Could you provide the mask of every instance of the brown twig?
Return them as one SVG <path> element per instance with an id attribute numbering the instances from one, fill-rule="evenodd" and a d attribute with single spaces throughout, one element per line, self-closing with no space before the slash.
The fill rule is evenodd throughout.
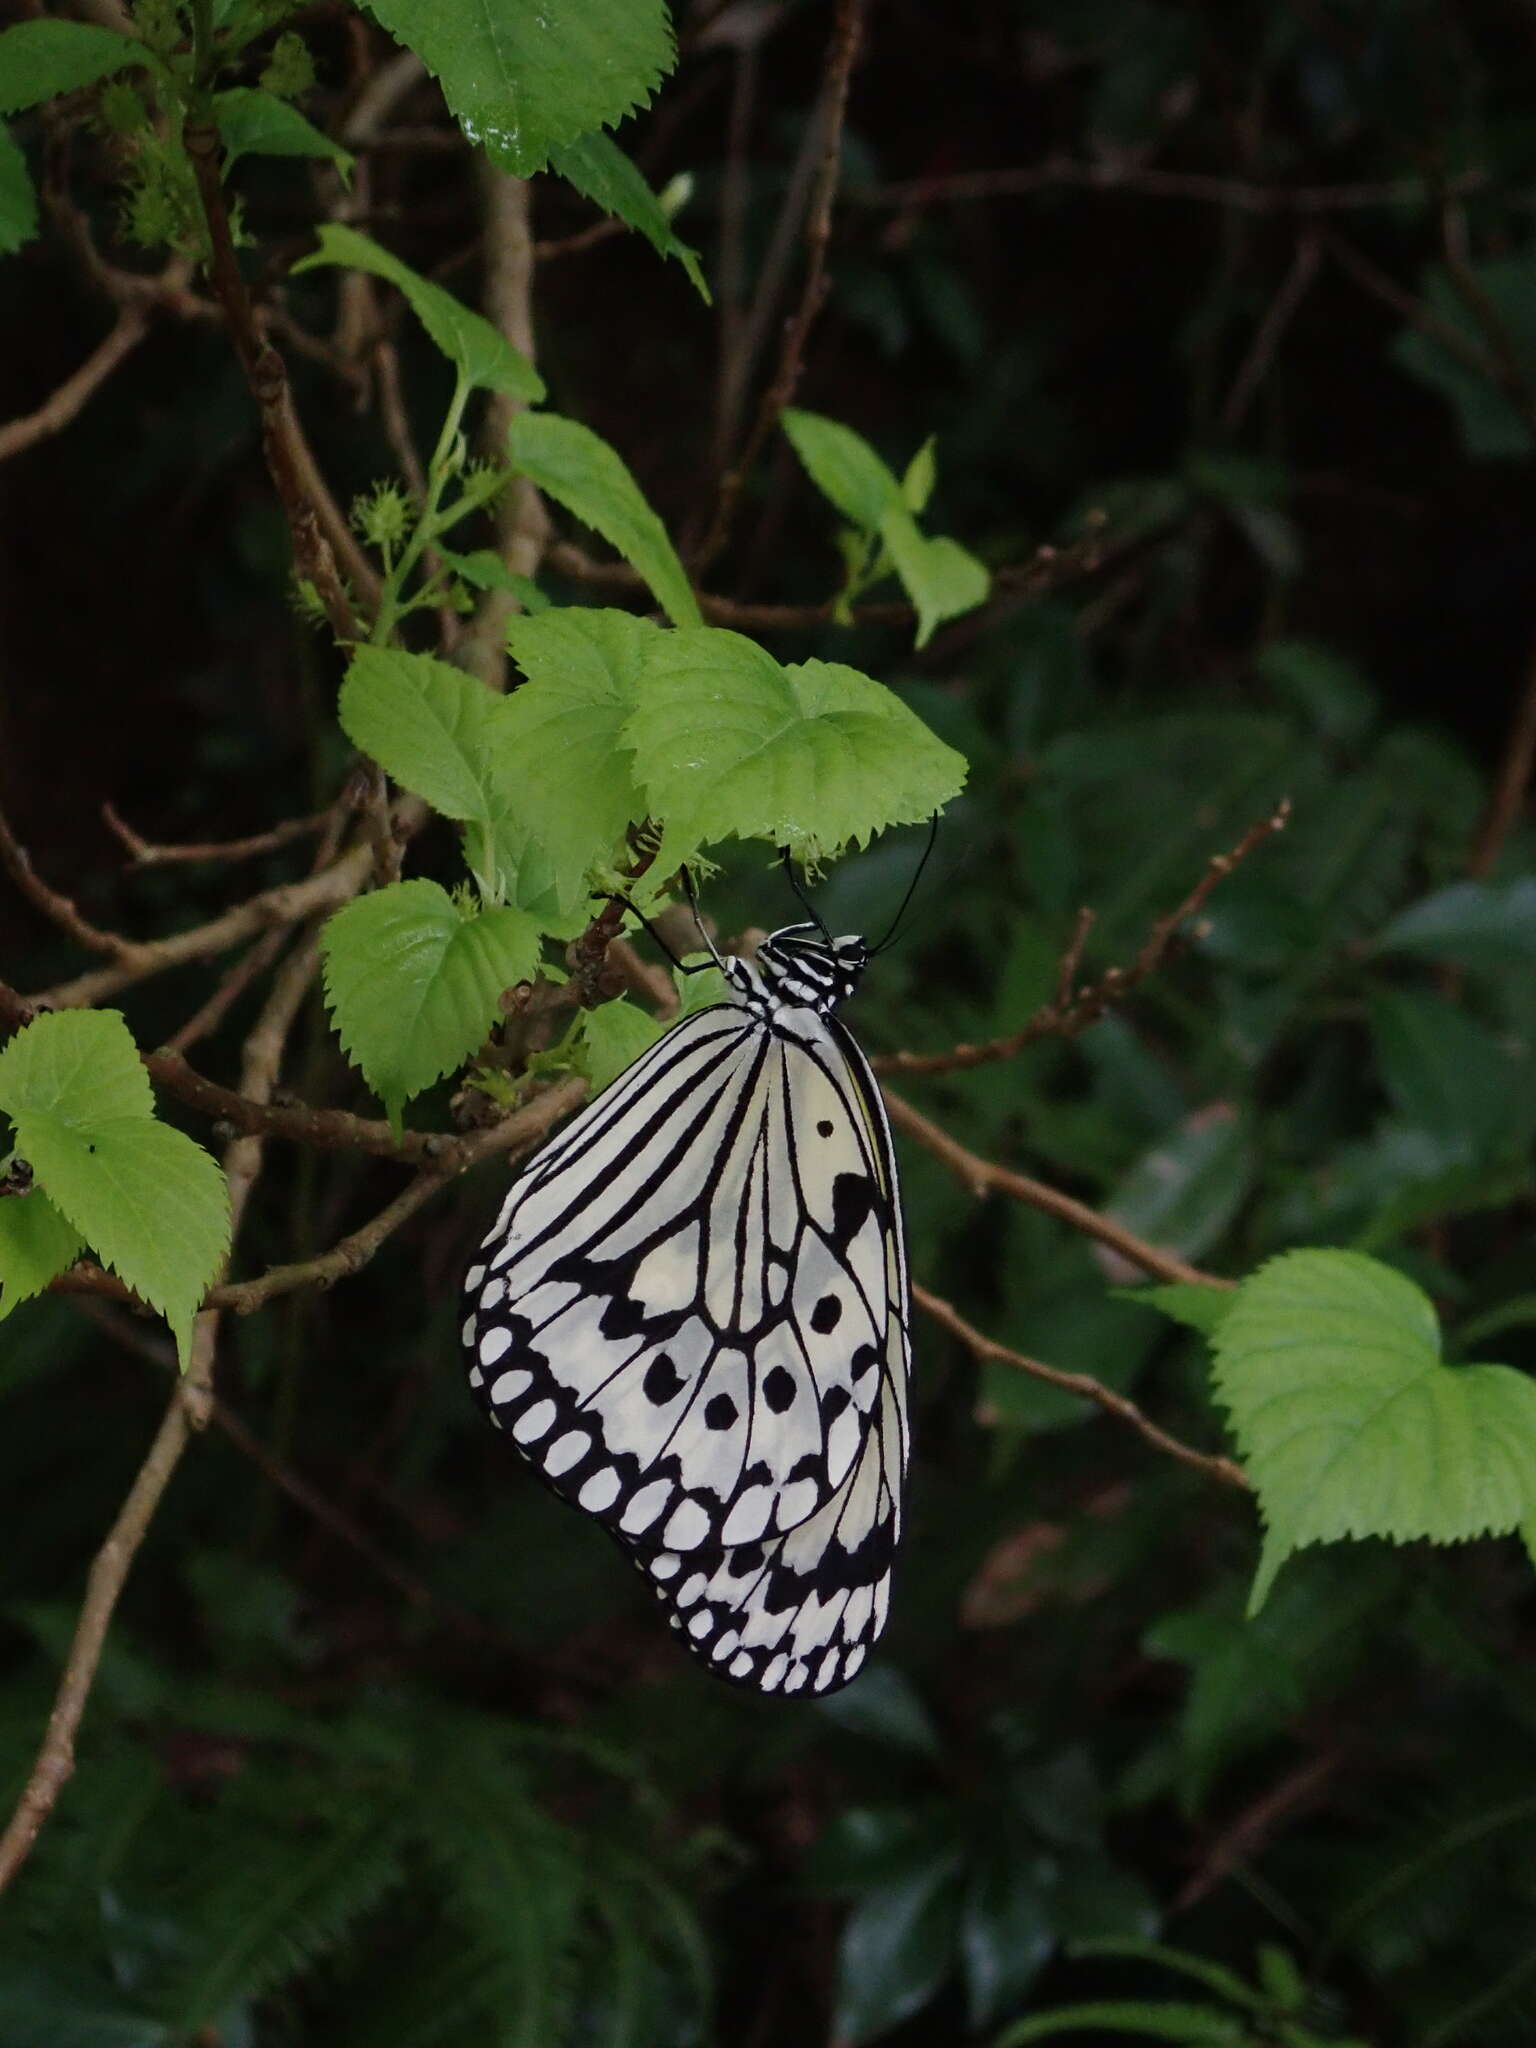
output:
<path id="1" fill-rule="evenodd" d="M 1248 1491 L 1251 1485 L 1241 1468 L 1228 1458 L 1198 1451 L 1162 1429 L 1132 1401 L 1091 1376 L 1061 1370 L 1008 1348 L 975 1329 L 946 1301 L 914 1283 L 911 1294 L 917 1306 L 966 1345 L 979 1360 L 1006 1364 L 1065 1392 L 1080 1397 L 1126 1424 L 1156 1449 L 1230 1487 Z"/>
<path id="2" fill-rule="evenodd" d="M 1294 1815 L 1298 1808 L 1313 1804 L 1347 1760 L 1346 1752 L 1339 1747 L 1308 1758 L 1271 1789 L 1244 1808 L 1216 1839 L 1174 1901 L 1172 1911 L 1177 1913 L 1197 1904 L 1262 1847 L 1280 1823 Z"/>
<path id="3" fill-rule="evenodd" d="M 806 343 L 828 289 L 826 261 L 830 244 L 832 215 L 841 165 L 841 144 L 851 76 L 862 37 L 864 0 L 839 0 L 824 74 L 825 84 L 819 118 L 819 157 L 805 229 L 807 267 L 799 303 L 787 325 L 777 370 L 763 397 L 754 423 L 738 456 L 722 477 L 712 523 L 695 558 L 700 569 L 713 560 L 725 543 L 746 478 L 797 389 Z"/>
<path id="4" fill-rule="evenodd" d="M 976 1198 L 997 1192 L 1053 1216 L 1118 1253 L 1132 1265 L 1162 1280 L 1229 1289 L 1234 1283 L 1204 1271 L 1143 1240 L 1117 1222 L 1047 1184 L 998 1165 L 972 1152 L 888 1087 L 882 1091 L 892 1125 L 937 1157 Z"/>
<path id="5" fill-rule="evenodd" d="M 1158 968 L 1175 936 L 1200 912 L 1212 892 L 1265 840 L 1284 828 L 1292 810 L 1287 798 L 1269 816 L 1253 825 L 1229 851 L 1212 857 L 1203 875 L 1177 907 L 1155 923 L 1129 967 L 1110 966 L 1092 985 L 1070 992 L 1092 913 L 1082 911 L 1072 940 L 1063 956 L 1052 1001 L 1040 1007 L 1019 1031 L 978 1045 L 959 1044 L 940 1054 L 919 1054 L 903 1051 L 875 1056 L 870 1064 L 880 1073 L 929 1074 L 959 1071 L 1012 1058 L 1029 1045 L 1046 1038 L 1072 1038 L 1094 1023 Z"/>
<path id="6" fill-rule="evenodd" d="M 949 174 L 849 188 L 850 203 L 882 208 L 902 208 L 944 202 L 1022 196 L 1062 187 L 1209 203 L 1253 214 L 1297 213 L 1314 215 L 1435 202 L 1440 188 L 1430 180 L 1414 178 L 1330 186 L 1274 186 L 1204 174 L 1162 170 L 1120 161 L 1097 163 L 1053 159 L 1041 165 L 1008 170 Z M 1457 194 L 1479 190 L 1488 183 L 1485 173 L 1470 170 L 1451 182 Z"/>
<path id="7" fill-rule="evenodd" d="M 148 841 L 126 823 L 110 803 L 102 803 L 102 819 L 127 850 L 135 867 L 159 866 L 177 863 L 236 862 L 274 851 L 298 839 L 314 835 L 321 831 L 333 816 L 332 805 L 309 816 L 287 820 L 259 834 L 233 840 L 178 844 L 159 844 Z"/>
<path id="8" fill-rule="evenodd" d="M 1456 322 L 1445 318 L 1403 288 L 1344 238 L 1330 231 L 1325 245 L 1330 255 L 1355 284 L 1426 335 L 1493 386 L 1502 389 L 1524 419 L 1523 398 L 1507 390 L 1501 367 L 1481 344 Z"/>
<path id="9" fill-rule="evenodd" d="M 320 481 L 297 420 L 283 358 L 259 328 L 235 250 L 220 178 L 220 141 L 214 126 L 188 123 L 183 140 L 194 169 L 209 237 L 209 276 L 251 392 L 260 410 L 267 465 L 287 520 L 299 572 L 313 585 L 334 631 L 343 641 L 358 638 L 358 622 L 337 570 L 337 554 L 346 559 L 357 553 L 343 520 Z"/>
<path id="10" fill-rule="evenodd" d="M 1526 802 L 1536 764 L 1536 643 L 1528 655 L 1524 685 L 1515 710 L 1496 780 L 1468 862 L 1468 873 L 1477 880 L 1487 876 L 1496 864 L 1499 855 Z"/>
<path id="11" fill-rule="evenodd" d="M 72 899 L 51 888 L 35 871 L 28 853 L 16 837 L 4 811 L 0 809 L 0 863 L 23 896 L 69 938 L 86 950 L 105 955 L 126 970 L 139 962 L 144 949 L 139 943 L 93 925 L 81 915 Z"/>
<path id="12" fill-rule="evenodd" d="M 1223 407 L 1222 423 L 1231 432 L 1240 426 L 1271 365 L 1285 333 L 1317 275 L 1322 246 L 1315 229 L 1301 234 L 1294 256 L 1279 289 L 1260 324 Z"/>
<path id="13" fill-rule="evenodd" d="M 121 306 L 115 324 L 86 360 L 32 412 L 0 425 L 0 463 L 62 430 L 78 416 L 90 399 L 140 343 L 148 331 L 149 315 L 143 303 Z"/>

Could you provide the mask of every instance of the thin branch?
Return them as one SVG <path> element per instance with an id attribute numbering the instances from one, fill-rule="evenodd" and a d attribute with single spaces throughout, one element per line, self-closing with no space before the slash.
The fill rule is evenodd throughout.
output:
<path id="1" fill-rule="evenodd" d="M 1076 930 L 1059 968 L 1055 995 L 1016 1032 L 978 1045 L 962 1043 L 940 1054 L 917 1054 L 905 1051 L 875 1056 L 870 1064 L 880 1073 L 929 1074 L 960 1071 L 1008 1059 L 1040 1039 L 1076 1037 L 1157 970 L 1177 934 L 1199 914 L 1212 892 L 1265 840 L 1284 829 L 1292 810 L 1287 798 L 1269 816 L 1253 825 L 1229 851 L 1212 857 L 1199 881 L 1173 910 L 1155 923 L 1129 967 L 1110 966 L 1097 981 L 1071 994 L 1071 987 L 1092 913 L 1080 912 Z"/>
<path id="2" fill-rule="evenodd" d="M 805 227 L 807 266 L 799 304 L 788 324 L 776 373 L 763 398 L 753 426 L 737 458 L 722 477 L 713 522 L 696 556 L 699 567 L 707 565 L 724 546 L 746 478 L 798 386 L 806 342 L 828 290 L 826 262 L 831 236 L 831 223 L 841 164 L 841 145 L 850 81 L 862 37 L 864 0 L 839 0 L 827 59 L 820 125 L 820 157 Z"/>
<path id="3" fill-rule="evenodd" d="M 51 888 L 36 872 L 26 850 L 17 839 L 5 813 L 0 808 L 0 863 L 23 896 L 70 939 L 88 951 L 101 953 L 125 969 L 137 964 L 144 950 L 139 943 L 95 926 L 81 915 L 72 899 Z"/>
<path id="4" fill-rule="evenodd" d="M 1349 1758 L 1341 1746 L 1306 1759 L 1270 1789 L 1247 1806 L 1222 1830 L 1172 1904 L 1175 1914 L 1195 1905 L 1262 1849 L 1282 1823 L 1292 1819 L 1299 1809 L 1313 1804 Z"/>
<path id="5" fill-rule="evenodd" d="M 1524 686 L 1512 720 L 1493 791 L 1468 862 L 1468 873 L 1479 880 L 1491 872 L 1526 803 L 1536 762 L 1536 643 L 1528 656 Z"/>
<path id="6" fill-rule="evenodd" d="M 1091 1376 L 1064 1371 L 1014 1351 L 975 1329 L 947 1302 L 914 1283 L 911 1294 L 917 1306 L 966 1345 L 980 1361 L 1005 1363 L 1065 1392 L 1087 1400 L 1125 1424 L 1156 1449 L 1226 1485 L 1244 1491 L 1252 1490 L 1246 1475 L 1236 1463 L 1222 1456 L 1200 1452 L 1164 1431 L 1133 1402 Z"/>
<path id="7" fill-rule="evenodd" d="M 62 382 L 35 411 L 0 425 L 0 463 L 61 431 L 78 416 L 90 399 L 140 343 L 148 332 L 148 312 L 142 304 L 122 306 L 112 329 L 73 374 Z"/>
<path id="8" fill-rule="evenodd" d="M 1315 229 L 1301 234 L 1291 265 L 1255 335 L 1223 408 L 1222 423 L 1231 432 L 1240 426 L 1275 357 L 1284 335 L 1317 275 L 1322 246 Z"/>
<path id="9" fill-rule="evenodd" d="M 264 832 L 233 840 L 177 844 L 159 844 L 148 841 L 127 824 L 109 802 L 101 806 L 102 819 L 127 850 L 135 867 L 159 866 L 180 863 L 237 862 L 274 851 L 301 838 L 313 836 L 322 830 L 332 817 L 332 805 L 307 817 L 288 819 Z"/>
<path id="10" fill-rule="evenodd" d="M 1118 1223 L 1047 1184 L 995 1164 L 974 1153 L 888 1088 L 883 1093 L 891 1124 L 935 1155 L 976 1198 L 997 1192 L 1053 1216 L 1114 1251 L 1131 1264 L 1164 1281 L 1229 1289 L 1234 1283 L 1204 1271 L 1143 1240 Z"/>
<path id="11" fill-rule="evenodd" d="M 1007 170 L 951 174 L 849 188 L 849 202 L 872 207 L 901 209 L 933 203 L 1031 195 L 1039 191 L 1064 187 L 1208 203 L 1252 214 L 1298 213 L 1311 215 L 1432 204 L 1443 190 L 1436 182 L 1421 177 L 1330 186 L 1274 186 L 1204 174 L 1162 170 L 1124 162 L 1095 163 L 1053 159 L 1041 165 Z M 1473 169 L 1452 180 L 1450 189 L 1458 195 L 1482 189 L 1488 184 L 1487 174 Z"/>

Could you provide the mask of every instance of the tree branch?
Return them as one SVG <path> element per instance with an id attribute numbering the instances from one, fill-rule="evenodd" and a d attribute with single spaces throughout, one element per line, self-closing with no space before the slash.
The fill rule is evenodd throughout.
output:
<path id="1" fill-rule="evenodd" d="M 114 326 L 87 359 L 32 412 L 0 425 L 0 463 L 62 430 L 78 416 L 90 399 L 143 339 L 149 328 L 148 310 L 141 302 L 121 306 Z"/>
<path id="2" fill-rule="evenodd" d="M 334 805 L 308 816 L 284 820 L 266 831 L 239 839 L 178 844 L 158 844 L 147 841 L 126 823 L 110 803 L 103 803 L 100 815 L 128 852 L 135 868 L 181 863 L 236 862 L 274 851 L 298 839 L 318 834 L 332 818 Z"/>

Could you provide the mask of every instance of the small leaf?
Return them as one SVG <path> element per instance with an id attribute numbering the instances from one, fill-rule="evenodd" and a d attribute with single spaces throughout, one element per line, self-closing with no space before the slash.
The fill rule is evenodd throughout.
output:
<path id="1" fill-rule="evenodd" d="M 146 49 L 137 39 L 93 24 L 45 18 L 22 22 L 0 33 L 0 115 L 21 111 L 47 99 L 91 85 L 131 65 L 147 63 Z"/>
<path id="2" fill-rule="evenodd" d="M 927 1758 L 938 1758 L 941 1746 L 930 1717 L 911 1681 L 893 1665 L 881 1662 L 866 1666 L 852 1685 L 813 1703 L 821 1716 L 845 1731 L 892 1749 Z"/>
<path id="3" fill-rule="evenodd" d="M 880 522 L 880 533 L 901 581 L 919 614 L 919 627 L 916 644 L 920 649 L 927 643 L 938 624 L 983 604 L 990 590 L 990 575 L 984 565 L 951 538 L 923 536 L 905 505 L 899 503 L 888 507 Z"/>
<path id="4" fill-rule="evenodd" d="M 676 258 L 707 305 L 713 302 L 695 251 L 677 237 L 660 202 L 632 160 L 609 135 L 596 130 L 553 152 L 550 167 L 605 211 L 643 234 L 660 256 Z"/>
<path id="5" fill-rule="evenodd" d="M 42 1016 L 15 1035 L 0 1054 L 0 1107 L 19 1125 L 24 1115 L 37 1109 L 74 1128 L 87 1131 L 104 1119 L 135 1116 L 153 1118 L 154 1096 L 136 1046 L 120 1012 L 68 1010 Z"/>
<path id="6" fill-rule="evenodd" d="M 72 1117 L 31 1110 L 13 1114 L 19 1143 L 48 1196 L 107 1267 L 167 1318 L 185 1368 L 193 1317 L 229 1246 L 228 1185 L 215 1160 L 189 1137 L 147 1115 L 100 1117 L 84 1127 Z"/>
<path id="7" fill-rule="evenodd" d="M 1536 1382 L 1502 1365 L 1443 1366 L 1433 1305 L 1411 1281 L 1362 1254 L 1330 1250 L 1283 1253 L 1246 1282 L 1214 1338 L 1216 1386 L 1260 1498 L 1268 1533 L 1248 1611 L 1258 1611 L 1284 1558 L 1305 1545 L 1356 1537 L 1454 1542 L 1514 1530 L 1536 1506 Z"/>
<path id="8" fill-rule="evenodd" d="M 1213 1335 L 1237 1299 L 1237 1291 L 1191 1283 L 1167 1283 L 1153 1286 L 1139 1285 L 1112 1290 L 1119 1299 L 1155 1308 L 1171 1319 L 1207 1337 Z"/>
<path id="9" fill-rule="evenodd" d="M 781 416 L 783 428 L 813 483 L 829 502 L 864 533 L 874 534 L 888 511 L 902 503 L 902 486 L 872 447 L 858 433 L 836 421 L 802 409 L 787 408 Z"/>
<path id="10" fill-rule="evenodd" d="M 900 483 L 902 502 L 914 517 L 920 517 L 930 498 L 937 479 L 936 436 L 930 435 L 923 443 L 909 463 Z"/>
<path id="11" fill-rule="evenodd" d="M 594 1094 L 601 1092 L 663 1035 L 663 1023 L 622 998 L 601 1004 L 587 1013 L 583 1021 L 581 1067 L 588 1077 Z"/>
<path id="12" fill-rule="evenodd" d="M 525 612 L 534 613 L 550 608 L 551 600 L 542 593 L 532 579 L 509 569 L 499 554 L 490 548 L 474 550 L 466 554 L 455 553 L 439 546 L 437 552 L 446 566 L 475 588 L 502 590 L 515 597 Z"/>
<path id="13" fill-rule="evenodd" d="M 933 1859 L 891 1881 L 871 1888 L 855 1905 L 846 1924 L 840 1948 L 834 2038 L 852 2048 L 892 2029 L 929 2002 L 955 1966 L 959 1909 L 959 1856 L 943 1849 Z"/>
<path id="14" fill-rule="evenodd" d="M 1393 919 L 1377 937 L 1374 950 L 1385 953 L 1400 952 L 1446 960 L 1476 970 L 1497 971 L 1536 963 L 1536 877 L 1526 875 L 1504 883 L 1465 882 L 1452 885 L 1421 900 Z"/>
<path id="15" fill-rule="evenodd" d="M 640 681 L 638 706 L 625 731 L 652 814 L 690 829 L 701 843 L 736 836 L 789 846 L 803 858 L 825 854 L 897 824 L 925 822 L 955 795 L 966 777 L 964 759 L 942 743 L 888 690 L 849 667 L 814 660 L 785 669 L 755 643 L 729 631 L 704 628 L 677 632 L 654 644 Z"/>
<path id="16" fill-rule="evenodd" d="M 518 470 L 612 544 L 649 585 L 669 617 L 678 625 L 698 625 L 701 615 L 681 563 L 659 518 L 647 503 L 622 458 L 606 441 L 578 422 L 553 413 L 525 412 L 514 420 L 508 439 L 509 456 Z"/>
<path id="17" fill-rule="evenodd" d="M 1245 1197 L 1255 1169 L 1252 1148 L 1244 1121 L 1222 1103 L 1194 1113 L 1134 1164 L 1104 1205 L 1106 1213 L 1144 1239 L 1187 1258 L 1199 1257 L 1219 1238 Z"/>
<path id="18" fill-rule="evenodd" d="M 490 721 L 499 701 L 482 683 L 436 658 L 383 648 L 361 647 L 354 654 L 338 698 L 338 718 L 349 739 L 396 780 L 448 818 L 462 820 L 487 818 L 490 805 Z"/>
<path id="19" fill-rule="evenodd" d="M 506 645 L 529 680 L 495 707 L 491 736 L 498 787 L 550 851 L 561 886 L 578 883 L 592 863 L 611 859 L 627 826 L 645 815 L 645 799 L 636 787 L 624 732 L 636 704 L 636 683 L 649 649 L 662 638 L 659 628 L 633 615 L 612 610 L 563 607 L 508 622 Z"/>
<path id="20" fill-rule="evenodd" d="M 540 0 L 540 4 L 487 6 L 472 0 L 370 0 L 370 10 L 389 32 L 417 53 L 440 82 L 446 101 L 471 143 L 483 148 L 498 167 L 523 178 L 542 170 L 552 150 L 596 129 L 615 125 L 648 100 L 676 59 L 665 0 Z"/>
<path id="21" fill-rule="evenodd" d="M 36 237 L 39 221 L 37 197 L 25 156 L 7 127 L 0 123 L 0 256 L 13 253 Z"/>
<path id="22" fill-rule="evenodd" d="M 1242 2022 L 1213 2008 L 1177 2001 L 1148 2000 L 1144 2001 L 1099 2001 L 1037 2013 L 1005 2029 L 994 2041 L 991 2048 L 1024 2048 L 1026 2044 L 1084 2032 L 1100 2035 L 1131 2035 L 1169 2043 L 1204 2044 L 1204 2048 L 1246 2048 L 1251 2038 Z"/>
<path id="23" fill-rule="evenodd" d="M 1444 1141 L 1448 1157 L 1479 1158 L 1524 1149 L 1536 1119 L 1536 1099 L 1528 1060 L 1519 1060 L 1462 1008 L 1426 991 L 1390 989 L 1377 991 L 1370 1003 L 1371 1028 L 1383 1083 L 1405 1122 Z"/>
<path id="24" fill-rule="evenodd" d="M 1039 1856 L 1021 1854 L 1016 1844 L 1004 1837 L 988 1840 L 971 1859 L 967 1874 L 959 1937 L 969 2013 L 973 2029 L 983 2025 L 1023 1999 L 1057 1944 L 1050 1890 L 1055 1873 L 1053 1865 Z"/>
<path id="25" fill-rule="evenodd" d="M 320 248 L 291 265 L 293 275 L 328 264 L 360 270 L 394 284 L 406 299 L 435 344 L 471 385 L 534 404 L 545 396 L 544 382 L 530 363 L 486 318 L 466 307 L 443 288 L 427 280 L 367 236 L 345 226 L 327 222 L 317 229 Z"/>
<path id="26" fill-rule="evenodd" d="M 482 1043 L 496 1017 L 501 993 L 537 970 L 540 934 L 536 922 L 524 912 L 503 906 L 465 917 L 438 883 L 419 879 L 389 885 L 344 907 L 327 921 L 323 936 L 326 993 L 343 1047 L 398 1123 L 402 1103 L 457 1067 Z"/>
<path id="27" fill-rule="evenodd" d="M 80 1251 L 83 1241 L 80 1232 L 64 1217 L 39 1187 L 25 1196 L 0 1199 L 0 1321 L 21 1302 L 45 1290 L 53 1278 L 68 1268 Z"/>
<path id="28" fill-rule="evenodd" d="M 257 88 L 237 87 L 216 94 L 214 100 L 214 117 L 230 163 L 247 154 L 328 158 L 348 181 L 355 161 L 353 155 L 326 136 L 293 106 L 271 93 Z"/>

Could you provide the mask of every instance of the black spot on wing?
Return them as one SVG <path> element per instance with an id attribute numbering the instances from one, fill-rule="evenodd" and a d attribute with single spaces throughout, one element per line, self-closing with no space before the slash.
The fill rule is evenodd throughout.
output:
<path id="1" fill-rule="evenodd" d="M 828 1236 L 830 1243 L 840 1253 L 845 1253 L 862 1226 L 882 1205 L 874 1181 L 866 1174 L 845 1172 L 835 1176 L 832 1191 L 833 1218 Z"/>
<path id="2" fill-rule="evenodd" d="M 770 1410 L 776 1414 L 783 1414 L 793 1405 L 796 1391 L 794 1378 L 784 1366 L 775 1364 L 766 1375 L 763 1384 L 764 1398 Z"/>
<path id="3" fill-rule="evenodd" d="M 672 1358 L 664 1351 L 658 1353 L 646 1369 L 642 1385 L 645 1396 L 654 1406 L 664 1406 L 675 1398 L 682 1390 L 685 1383 Z"/>

